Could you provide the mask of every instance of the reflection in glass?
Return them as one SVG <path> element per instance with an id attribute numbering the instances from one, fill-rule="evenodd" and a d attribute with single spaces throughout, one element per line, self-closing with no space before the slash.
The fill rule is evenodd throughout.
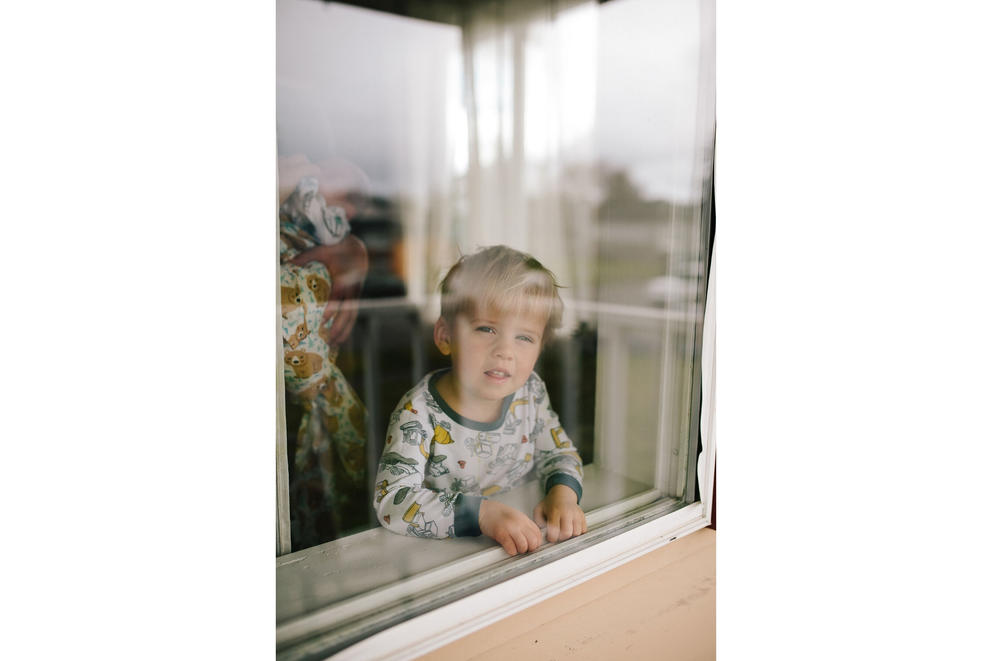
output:
<path id="1" fill-rule="evenodd" d="M 460 254 L 502 243 L 535 255 L 566 284 L 564 329 L 542 354 L 535 371 L 546 381 L 552 404 L 593 478 L 582 502 L 587 511 L 630 499 L 693 499 L 696 421 L 693 410 L 708 241 L 713 132 L 712 19 L 704 2 L 661 3 L 644 0 L 598 2 L 476 2 L 449 16 L 449 3 L 418 2 L 420 16 L 403 16 L 318 0 L 279 0 L 277 21 L 278 145 L 281 158 L 301 154 L 316 164 L 333 158 L 354 164 L 367 180 L 344 188 L 352 234 L 367 246 L 368 263 L 354 331 L 340 346 L 335 363 L 366 408 L 366 495 L 383 445 L 385 424 L 396 401 L 425 374 L 447 364 L 434 346 L 430 331 L 439 312 L 438 281 Z M 376 575 L 350 578 L 298 608 L 330 603 L 424 570 L 424 557 L 394 561 L 370 554 L 365 559 Z M 487 547 L 479 540 L 432 550 L 438 563 Z M 370 506 L 362 517 L 333 536 L 381 532 Z M 288 429 L 299 423 L 301 403 L 290 392 L 285 403 Z M 342 563 L 337 555 L 321 569 L 333 573 Z M 292 433 L 286 451 L 292 456 Z"/>

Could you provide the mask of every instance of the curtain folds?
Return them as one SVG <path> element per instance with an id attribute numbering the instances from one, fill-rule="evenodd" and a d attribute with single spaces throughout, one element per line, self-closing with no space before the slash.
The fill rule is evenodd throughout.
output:
<path id="1" fill-rule="evenodd" d="M 595 215 L 599 200 L 595 177 L 594 122 L 596 96 L 596 2 L 545 2 L 507 2 L 481 6 L 467 17 L 461 31 L 461 51 L 446 72 L 449 100 L 445 110 L 446 179 L 432 188 L 423 185 L 403 202 L 402 215 L 408 238 L 405 254 L 411 297 L 426 305 L 425 318 L 436 316 L 436 285 L 445 269 L 461 255 L 486 245 L 505 244 L 533 254 L 557 274 L 567 299 L 594 299 Z M 410 116 L 411 155 L 424 132 L 422 117 Z M 566 304 L 565 328 L 574 325 L 576 310 Z M 410 162 L 415 171 L 428 163 Z"/>

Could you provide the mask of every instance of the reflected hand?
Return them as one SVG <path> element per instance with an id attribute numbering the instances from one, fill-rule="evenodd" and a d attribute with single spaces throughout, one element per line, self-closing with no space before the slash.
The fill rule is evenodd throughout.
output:
<path id="1" fill-rule="evenodd" d="M 305 155 L 297 154 L 292 156 L 279 158 L 278 163 L 278 197 L 279 205 L 283 204 L 304 177 L 314 177 L 320 180 L 322 172 L 319 166 L 309 161 Z"/>
<path id="2" fill-rule="evenodd" d="M 577 503 L 578 498 L 576 492 L 566 485 L 556 484 L 551 489 L 546 496 L 534 509 L 534 519 L 538 526 L 546 527 L 547 541 L 553 543 L 568 539 L 588 532 L 584 513 Z"/>
<path id="3" fill-rule="evenodd" d="M 362 241 L 350 233 L 341 242 L 331 245 L 320 245 L 301 253 L 292 259 L 291 263 L 300 266 L 313 261 L 318 261 L 326 267 L 331 278 L 331 288 L 328 302 L 324 310 L 320 324 L 322 327 L 333 315 L 334 319 L 328 331 L 327 339 L 329 344 L 342 344 L 349 336 L 357 318 L 358 306 L 357 302 L 369 265 L 367 248 Z"/>
<path id="4" fill-rule="evenodd" d="M 354 218 L 359 213 L 351 195 L 366 192 L 368 184 L 364 174 L 354 165 L 341 159 L 331 159 L 314 164 L 303 154 L 295 154 L 278 158 L 278 199 L 280 207 L 293 192 L 304 177 L 314 177 L 318 182 L 318 189 L 328 205 L 341 207 L 349 219 Z"/>

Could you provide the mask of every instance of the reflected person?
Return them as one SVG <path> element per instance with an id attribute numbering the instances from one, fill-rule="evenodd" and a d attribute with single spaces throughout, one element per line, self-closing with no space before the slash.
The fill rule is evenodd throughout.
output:
<path id="1" fill-rule="evenodd" d="M 293 549 L 298 550 L 339 537 L 346 530 L 367 523 L 366 448 L 366 409 L 335 363 L 339 345 L 350 335 L 357 315 L 357 299 L 368 268 L 367 250 L 361 240 L 351 234 L 345 199 L 327 191 L 326 183 L 335 175 L 299 155 L 279 160 L 279 230 L 281 313 L 285 387 L 292 400 L 301 405 L 302 415 L 291 454 L 290 508 Z"/>

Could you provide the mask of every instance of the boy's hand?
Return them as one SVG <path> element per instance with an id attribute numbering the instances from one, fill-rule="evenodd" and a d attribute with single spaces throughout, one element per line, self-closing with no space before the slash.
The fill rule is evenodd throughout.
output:
<path id="1" fill-rule="evenodd" d="M 541 546 L 541 534 L 536 524 L 523 513 L 507 505 L 492 500 L 483 500 L 479 510 L 479 527 L 482 533 L 498 542 L 510 556 L 537 549 Z"/>
<path id="2" fill-rule="evenodd" d="M 540 527 L 546 526 L 547 540 L 552 543 L 566 540 L 570 538 L 587 532 L 586 520 L 584 513 L 577 503 L 577 494 L 569 487 L 562 484 L 555 484 L 542 501 L 534 509 L 534 519 Z"/>

